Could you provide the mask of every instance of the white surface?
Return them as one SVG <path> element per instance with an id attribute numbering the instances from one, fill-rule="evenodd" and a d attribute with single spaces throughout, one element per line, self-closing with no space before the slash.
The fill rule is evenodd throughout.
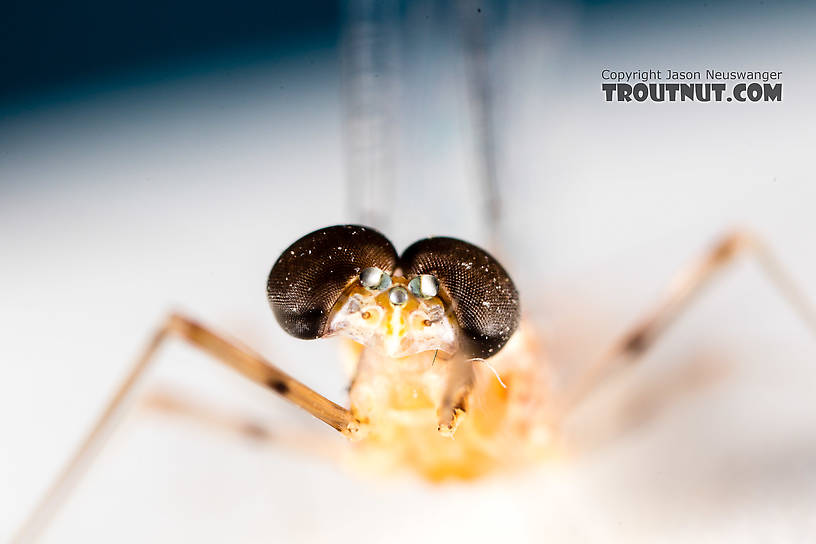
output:
<path id="1" fill-rule="evenodd" d="M 83 435 L 151 330 L 167 309 L 180 308 L 261 351 L 289 372 L 341 403 L 345 384 L 331 342 L 301 342 L 284 336 L 267 307 L 263 289 L 267 271 L 283 247 L 310 229 L 345 221 L 341 113 L 336 58 L 317 54 L 285 64 L 260 65 L 99 96 L 84 103 L 26 112 L 0 123 L 0 243 L 3 252 L 0 291 L 0 428 L 0 535 L 11 533 Z M 686 393 L 666 397 L 665 408 L 631 432 L 615 436 L 573 458 L 526 474 L 468 485 L 429 487 L 413 480 L 373 481 L 285 448 L 254 444 L 177 420 L 136 413 L 115 437 L 48 534 L 53 542 L 470 541 L 800 541 L 816 539 L 816 414 L 813 409 L 816 343 L 753 266 L 740 264 L 712 290 L 631 375 L 583 415 L 576 431 L 593 428 L 627 394 L 661 383 L 694 364 L 726 365 L 729 375 Z M 790 32 L 770 34 L 774 48 L 749 43 L 739 22 L 698 45 L 646 47 L 651 36 L 632 37 L 616 49 L 571 35 L 573 19 L 566 17 L 505 36 L 498 55 L 513 59 L 503 75 L 507 92 L 497 103 L 508 216 L 508 264 L 520 284 L 526 309 L 535 314 L 558 354 L 590 356 L 650 304 L 674 270 L 732 223 L 748 225 L 764 235 L 813 297 L 815 293 L 814 221 L 812 60 Z M 472 196 L 459 198 L 472 172 L 464 89 L 454 49 L 436 65 L 419 54 L 406 56 L 400 117 L 399 201 L 393 237 L 401 247 L 423 234 L 448 234 L 482 241 Z M 624 64 L 753 65 L 785 71 L 783 104 L 622 106 L 600 102 L 598 71 Z M 165 350 L 156 377 L 229 413 L 254 415 L 274 425 L 291 421 L 340 446 L 340 439 L 286 404 L 232 376 L 185 347 Z M 421 187 L 433 187 L 439 197 L 431 202 L 415 202 Z"/>

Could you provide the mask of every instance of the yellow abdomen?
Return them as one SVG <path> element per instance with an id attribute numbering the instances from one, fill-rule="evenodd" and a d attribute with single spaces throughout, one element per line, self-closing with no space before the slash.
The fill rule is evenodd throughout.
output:
<path id="1" fill-rule="evenodd" d="M 436 401 L 431 388 L 427 388 L 428 373 L 404 371 L 384 378 L 382 373 L 377 375 L 378 382 L 372 386 L 378 391 L 376 406 L 368 406 L 365 411 L 369 424 L 369 432 L 365 439 L 354 445 L 355 465 L 367 470 L 386 471 L 409 469 L 432 481 L 448 479 L 473 479 L 494 471 L 515 469 L 543 456 L 546 451 L 541 442 L 542 424 L 535 409 L 546 392 L 539 387 L 543 384 L 541 361 L 528 361 L 511 347 L 504 358 L 497 356 L 497 364 L 504 386 L 486 366 L 476 366 L 476 380 L 469 398 L 467 410 L 453 438 L 443 436 L 437 429 L 438 418 Z M 356 408 L 352 394 L 352 409 Z"/>

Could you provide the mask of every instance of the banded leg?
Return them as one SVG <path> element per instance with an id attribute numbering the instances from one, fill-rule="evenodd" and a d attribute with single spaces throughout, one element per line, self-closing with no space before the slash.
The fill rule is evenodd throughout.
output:
<path id="1" fill-rule="evenodd" d="M 149 368 L 156 353 L 166 339 L 177 336 L 209 354 L 221 362 L 259 385 L 270 389 L 345 435 L 353 437 L 359 429 L 359 424 L 348 410 L 334 403 L 270 364 L 253 352 L 226 340 L 197 323 L 180 315 L 172 314 L 153 336 L 148 345 L 86 438 L 17 534 L 13 542 L 31 542 L 50 519 L 115 427 L 141 379 Z"/>
<path id="2" fill-rule="evenodd" d="M 766 247 L 751 233 L 740 231 L 725 236 L 700 258 L 692 263 L 675 277 L 661 303 L 638 322 L 606 351 L 598 360 L 583 373 L 561 398 L 556 411 L 558 420 L 565 415 L 617 369 L 631 364 L 643 355 L 653 344 L 664 330 L 675 320 L 722 269 L 740 256 L 747 253 L 755 257 L 764 271 L 803 320 L 816 333 L 816 312 L 802 292 Z"/>
<path id="3" fill-rule="evenodd" d="M 174 387 L 160 386 L 152 388 L 139 398 L 134 408 L 145 415 L 164 419 L 173 418 L 195 425 L 210 432 L 220 433 L 229 438 L 236 438 L 285 449 L 317 459 L 321 459 L 336 464 L 342 453 L 342 443 L 326 440 L 323 433 L 303 428 L 299 421 L 294 421 L 290 424 L 278 422 L 268 425 L 258 418 L 241 413 L 234 412 L 222 406 L 214 406 L 212 402 L 206 401 Z"/>

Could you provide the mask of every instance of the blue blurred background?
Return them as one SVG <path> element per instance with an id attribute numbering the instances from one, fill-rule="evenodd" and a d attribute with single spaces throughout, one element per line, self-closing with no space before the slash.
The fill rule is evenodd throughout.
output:
<path id="1" fill-rule="evenodd" d="M 4 71 L 0 95 L 6 104 L 18 100 L 49 99 L 71 87 L 87 87 L 109 84 L 117 78 L 138 79 L 156 79 L 171 73 L 188 70 L 191 64 L 227 57 L 247 58 L 253 49 L 264 58 L 285 56 L 306 48 L 335 48 L 338 44 L 341 22 L 341 5 L 335 2 L 289 3 L 259 2 L 232 2 L 228 5 L 217 2 L 122 2 L 84 1 L 64 5 L 55 3 L 6 2 L 0 38 Z"/>

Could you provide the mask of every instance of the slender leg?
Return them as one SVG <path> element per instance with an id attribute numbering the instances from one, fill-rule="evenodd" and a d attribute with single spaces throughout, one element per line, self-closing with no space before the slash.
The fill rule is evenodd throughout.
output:
<path id="1" fill-rule="evenodd" d="M 302 427 L 297 421 L 288 425 L 277 422 L 272 426 L 266 424 L 260 419 L 232 412 L 224 408 L 215 406 L 210 402 L 205 402 L 175 388 L 170 388 L 166 387 L 153 387 L 144 395 L 140 396 L 136 409 L 147 414 L 164 418 L 170 417 L 184 420 L 210 432 L 218 432 L 230 438 L 238 437 L 261 444 L 269 444 L 330 462 L 337 462 L 340 456 L 342 443 L 325 440 L 325 435 Z"/>
<path id="2" fill-rule="evenodd" d="M 180 417 L 214 430 L 259 441 L 270 441 L 277 437 L 277 429 L 273 429 L 265 425 L 259 420 L 244 417 L 217 410 L 208 403 L 202 403 L 181 392 L 165 388 L 151 389 L 138 403 L 137 409 L 153 415 L 158 414 L 164 417 Z"/>
<path id="3" fill-rule="evenodd" d="M 89 434 L 17 534 L 13 542 L 31 542 L 50 519 L 112 431 L 159 348 L 168 337 L 177 336 L 206 352 L 252 381 L 273 391 L 349 437 L 353 437 L 359 429 L 359 424 L 348 410 L 334 403 L 265 361 L 257 354 L 224 339 L 191 320 L 173 313 L 153 336 L 149 344 L 116 393 Z"/>
<path id="4" fill-rule="evenodd" d="M 475 377 L 472 362 L 456 358 L 449 361 L 450 369 L 448 378 L 438 411 L 439 422 L 438 429 L 442 435 L 452 438 L 467 409 L 467 401 L 472 389 Z"/>
<path id="5" fill-rule="evenodd" d="M 617 369 L 633 363 L 648 350 L 663 331 L 672 323 L 720 270 L 734 261 L 736 257 L 746 253 L 753 255 L 776 286 L 805 322 L 816 332 L 816 312 L 804 295 L 764 245 L 751 233 L 740 231 L 725 236 L 700 258 L 678 274 L 670 285 L 663 301 L 617 341 L 591 366 L 576 380 L 557 404 L 556 417 L 560 419 Z"/>

